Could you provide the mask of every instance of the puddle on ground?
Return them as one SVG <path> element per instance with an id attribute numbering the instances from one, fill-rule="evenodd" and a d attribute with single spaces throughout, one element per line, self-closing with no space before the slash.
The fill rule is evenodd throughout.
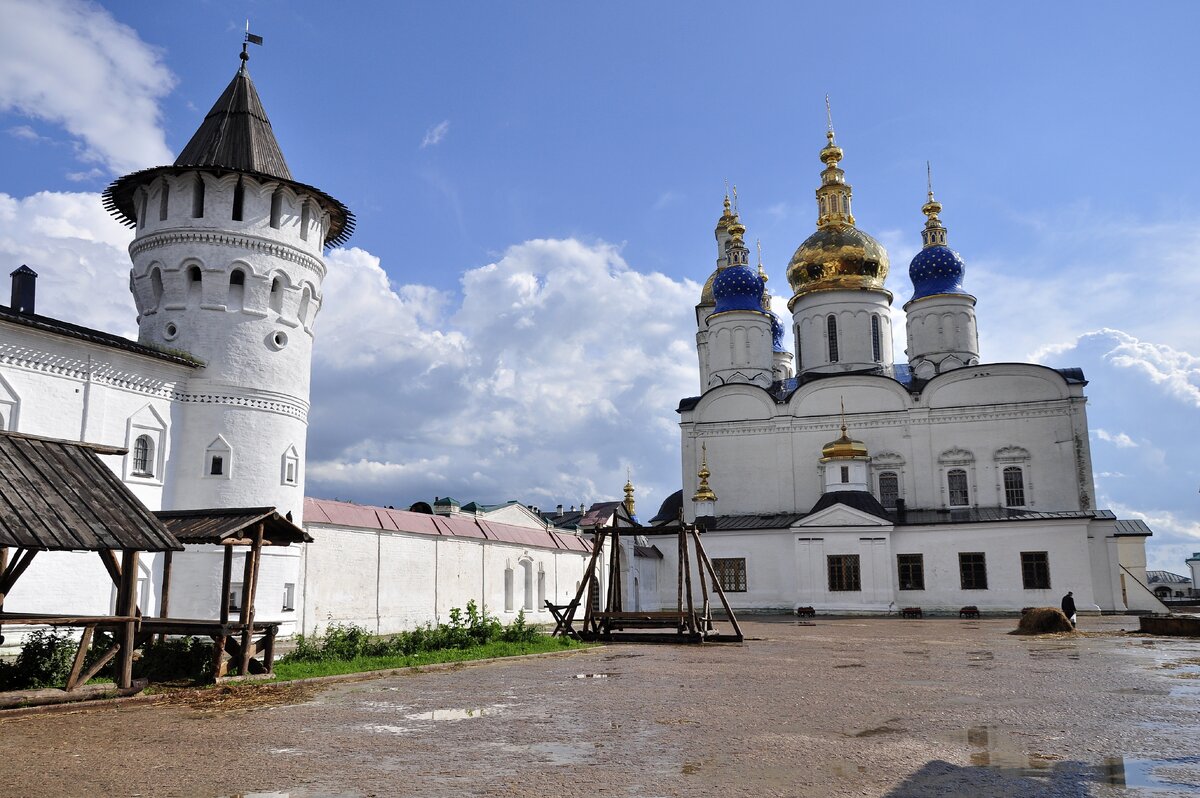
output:
<path id="1" fill-rule="evenodd" d="M 1032 659 L 1061 659 L 1080 660 L 1080 653 L 1072 646 L 1044 646 L 1031 648 L 1029 654 Z"/>
<path id="2" fill-rule="evenodd" d="M 474 709 L 438 709 L 425 712 L 412 713 L 404 715 L 405 719 L 410 720 L 455 721 L 470 719 L 500 714 L 508 705 L 493 705 L 493 706 Z"/>
<path id="3" fill-rule="evenodd" d="M 1151 792 L 1162 790 L 1176 791 L 1184 789 L 1190 792 L 1200 791 L 1200 756 L 1160 759 L 1153 759 L 1126 757 L 1107 757 L 1098 770 L 1098 781 L 1105 784 L 1123 786 Z"/>
<path id="4" fill-rule="evenodd" d="M 866 666 L 862 663 L 845 663 L 833 665 L 835 669 L 854 668 L 862 668 Z"/>
<path id="5" fill-rule="evenodd" d="M 646 656 L 642 653 L 621 653 L 619 654 L 614 654 L 606 656 L 603 659 L 607 661 L 611 660 L 633 658 Z"/>
<path id="6" fill-rule="evenodd" d="M 603 679 L 616 678 L 621 675 L 618 673 L 595 673 L 591 674 L 578 674 L 573 677 L 576 679 Z"/>
<path id="7" fill-rule="evenodd" d="M 364 793 L 344 791 L 315 791 L 308 789 L 302 788 L 296 790 L 284 791 L 248 792 L 235 794 L 227 798 L 362 798 Z"/>
<path id="8" fill-rule="evenodd" d="M 871 728 L 860 731 L 850 736 L 857 738 L 863 738 L 879 736 L 890 734 L 899 734 L 908 731 L 903 728 L 884 725 L 877 727 Z"/>
<path id="9" fill-rule="evenodd" d="M 1059 757 L 1052 755 L 1025 752 L 1022 746 L 1009 734 L 994 726 L 977 726 L 965 730 L 966 744 L 973 749 L 969 756 L 970 764 L 974 766 L 1002 769 L 1013 775 L 1029 777 L 1041 777 L 1051 775 L 1051 769 Z"/>
<path id="10" fill-rule="evenodd" d="M 700 763 L 692 762 L 684 762 L 681 768 L 681 775 L 694 775 L 698 773 L 701 767 Z"/>

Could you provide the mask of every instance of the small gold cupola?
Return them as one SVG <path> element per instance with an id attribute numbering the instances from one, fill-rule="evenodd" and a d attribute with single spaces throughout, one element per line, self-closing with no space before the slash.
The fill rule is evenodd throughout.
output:
<path id="1" fill-rule="evenodd" d="M 627 471 L 627 481 L 624 487 L 624 506 L 631 518 L 635 515 L 635 501 L 634 497 L 635 489 L 632 483 L 630 474 Z"/>
<path id="2" fill-rule="evenodd" d="M 845 419 L 844 402 L 841 409 L 841 436 L 823 446 L 820 462 L 824 471 L 825 492 L 852 491 L 869 491 L 867 470 L 870 459 L 867 447 L 864 443 L 849 436 Z"/>

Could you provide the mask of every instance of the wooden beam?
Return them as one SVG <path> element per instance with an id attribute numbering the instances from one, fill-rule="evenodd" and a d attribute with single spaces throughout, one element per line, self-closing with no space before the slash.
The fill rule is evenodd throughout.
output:
<path id="1" fill-rule="evenodd" d="M 682 560 L 685 580 L 685 590 L 687 610 L 686 621 L 687 627 L 690 632 L 698 632 L 695 618 L 694 599 L 691 575 L 691 565 L 687 540 L 686 536 L 680 535 Z"/>
<path id="2" fill-rule="evenodd" d="M 160 601 L 160 610 L 159 617 L 164 618 L 169 617 L 170 584 L 173 560 L 173 551 L 167 550 L 164 554 L 163 566 L 162 589 Z M 165 642 L 165 634 L 160 634 L 158 642 L 161 643 Z"/>
<path id="3" fill-rule="evenodd" d="M 701 610 L 702 616 L 699 620 L 700 628 L 697 630 L 702 634 L 706 634 L 711 630 L 710 613 L 710 601 L 705 572 L 705 568 L 697 550 L 695 559 L 697 564 L 697 572 L 699 580 L 701 593 Z"/>
<path id="4" fill-rule="evenodd" d="M 115 643 L 112 647 L 107 650 L 87 671 L 78 677 L 78 683 L 82 685 L 85 684 L 98 674 L 116 655 L 121 650 L 121 643 Z"/>
<path id="5" fill-rule="evenodd" d="M 227 625 L 229 620 L 229 598 L 231 586 L 231 578 L 232 560 L 233 552 L 232 548 L 225 548 L 223 555 L 223 561 L 222 582 L 220 594 L 220 598 L 219 619 L 222 626 Z"/>
<path id="6" fill-rule="evenodd" d="M 137 611 L 136 596 L 138 551 L 133 549 L 122 550 L 121 583 L 118 593 L 119 613 L 128 616 L 134 615 Z M 132 619 L 125 622 L 121 631 L 121 654 L 116 681 L 119 688 L 126 689 L 132 687 L 132 668 L 136 628 L 136 621 Z"/>
<path id="7" fill-rule="evenodd" d="M 81 674 L 85 660 L 87 651 L 90 646 L 95 628 L 95 625 L 87 625 L 84 629 L 79 646 L 76 653 L 72 669 L 69 675 L 65 688 L 66 691 L 73 691 L 79 684 L 78 679 Z"/>
<path id="8" fill-rule="evenodd" d="M 278 627 L 273 625 L 268 629 L 263 641 L 263 664 L 265 668 L 265 672 L 269 674 L 273 673 L 273 664 L 275 652 L 275 647 L 277 631 Z"/>
<path id="9" fill-rule="evenodd" d="M 716 590 L 730 622 L 734 629 L 737 641 L 741 642 L 744 638 L 743 633 L 717 576 L 710 560 L 700 541 L 699 535 L 693 529 L 692 534 L 698 554 L 711 577 Z"/>
<path id="10" fill-rule="evenodd" d="M 11 590 L 24 571 L 29 567 L 38 550 L 30 548 L 22 550 L 18 549 L 18 555 L 8 565 L 0 579 L 0 605 L 4 603 L 4 598 Z"/>
<path id="11" fill-rule="evenodd" d="M 112 550 L 102 549 L 98 553 L 107 570 L 114 585 L 119 588 L 121 583 L 121 569 Z"/>
<path id="12" fill-rule="evenodd" d="M 574 597 L 568 605 L 562 621 L 562 625 L 566 634 L 571 635 L 573 631 L 573 621 L 582 597 L 587 593 L 590 585 L 590 578 L 594 571 L 597 558 L 601 549 L 599 542 L 599 534 L 598 532 L 593 544 L 593 552 L 578 588 Z"/>
<path id="13" fill-rule="evenodd" d="M 242 617 L 245 624 L 242 635 L 242 650 L 241 665 L 239 671 L 240 675 L 250 675 L 250 662 L 253 654 L 252 635 L 252 629 L 254 617 L 254 607 L 261 552 L 265 529 L 265 524 L 259 521 L 254 536 L 254 543 L 248 554 L 246 573 L 247 579 L 243 586 L 244 602 Z"/>

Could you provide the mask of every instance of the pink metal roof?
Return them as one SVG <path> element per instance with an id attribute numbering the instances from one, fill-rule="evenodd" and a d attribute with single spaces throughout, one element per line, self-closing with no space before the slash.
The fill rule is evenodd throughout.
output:
<path id="1" fill-rule="evenodd" d="M 562 531 L 538 530 L 464 516 L 438 516 L 393 509 L 353 504 L 326 499 L 304 498 L 304 517 L 307 523 L 323 524 L 419 534 L 462 538 L 485 539 L 526 546 L 584 552 L 592 551 L 590 541 Z"/>

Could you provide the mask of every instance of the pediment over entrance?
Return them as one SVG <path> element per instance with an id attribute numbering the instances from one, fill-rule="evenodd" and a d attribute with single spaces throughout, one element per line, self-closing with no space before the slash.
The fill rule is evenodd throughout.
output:
<path id="1" fill-rule="evenodd" d="M 818 527 L 843 527 L 847 526 L 884 527 L 891 529 L 893 525 L 890 521 L 842 504 L 835 504 L 807 516 L 794 523 L 791 528 Z"/>

